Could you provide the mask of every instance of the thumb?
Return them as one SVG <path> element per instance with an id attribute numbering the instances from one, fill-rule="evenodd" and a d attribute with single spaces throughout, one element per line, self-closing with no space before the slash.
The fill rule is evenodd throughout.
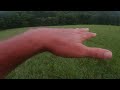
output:
<path id="1" fill-rule="evenodd" d="M 99 48 L 95 48 L 87 47 L 87 51 L 86 56 L 94 58 L 107 59 L 111 59 L 112 57 L 112 52 L 106 49 Z"/>

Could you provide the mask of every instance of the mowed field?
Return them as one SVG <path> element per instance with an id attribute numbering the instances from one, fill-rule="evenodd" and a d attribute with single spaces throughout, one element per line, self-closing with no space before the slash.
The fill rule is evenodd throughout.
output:
<path id="1" fill-rule="evenodd" d="M 28 59 L 28 60 L 19 66 L 6 77 L 6 79 L 117 79 L 119 78 L 120 80 L 120 26 L 101 25 L 69 25 L 65 26 L 51 26 L 49 27 L 66 28 L 90 28 L 90 31 L 93 32 L 97 33 L 97 36 L 83 43 L 86 45 L 92 47 L 99 47 L 108 49 L 112 51 L 113 53 L 113 58 L 110 60 L 105 61 L 105 60 L 89 58 L 64 58 L 56 56 L 48 52 L 41 53 Z M 23 32 L 27 30 L 29 28 L 20 28 L 16 29 L 11 29 L 3 31 L 0 31 L 0 40 L 6 39 L 13 36 Z"/>

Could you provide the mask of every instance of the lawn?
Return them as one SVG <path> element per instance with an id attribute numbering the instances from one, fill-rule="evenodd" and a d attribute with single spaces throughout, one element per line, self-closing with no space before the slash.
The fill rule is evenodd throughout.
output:
<path id="1" fill-rule="evenodd" d="M 88 46 L 95 47 L 93 46 L 98 47 L 105 48 L 111 50 L 113 53 L 113 58 L 110 60 L 104 61 L 104 60 L 88 58 L 64 58 L 56 56 L 48 52 L 45 52 L 37 55 L 30 58 L 25 62 L 19 66 L 6 77 L 8 79 L 120 79 L 120 26 L 101 25 L 68 25 L 66 26 L 52 26 L 50 27 L 69 28 L 82 28 L 86 27 L 90 28 L 90 31 L 97 33 L 97 37 L 87 41 L 84 44 Z M 3 31 L 0 31 L 0 40 L 5 39 L 20 33 L 21 33 L 28 29 L 26 28 L 20 28 L 16 29 L 11 29 Z"/>

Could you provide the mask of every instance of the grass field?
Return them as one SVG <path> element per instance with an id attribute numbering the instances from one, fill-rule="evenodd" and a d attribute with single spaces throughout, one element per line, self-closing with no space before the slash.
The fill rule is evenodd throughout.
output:
<path id="1" fill-rule="evenodd" d="M 90 31 L 97 33 L 97 37 L 85 42 L 85 45 L 93 47 L 93 46 L 98 47 L 105 48 L 111 50 L 113 53 L 113 57 L 110 61 L 106 61 L 89 58 L 64 58 L 56 56 L 48 52 L 47 52 L 34 56 L 18 67 L 12 72 L 7 76 L 7 79 L 115 79 L 119 78 L 120 80 L 120 26 L 116 26 L 98 25 L 70 25 L 66 26 L 55 26 L 60 28 L 63 27 L 68 28 L 70 27 L 75 28 L 86 27 L 90 28 Z M 19 29 L 14 29 L 2 31 L 0 31 L 0 38 L 1 40 L 15 35 L 23 32 L 28 29 L 26 28 L 17 28 Z"/>

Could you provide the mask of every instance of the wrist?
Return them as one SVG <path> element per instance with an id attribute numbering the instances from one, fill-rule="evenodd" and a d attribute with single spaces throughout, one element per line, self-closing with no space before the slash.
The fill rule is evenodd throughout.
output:
<path id="1" fill-rule="evenodd" d="M 33 46 L 34 47 L 39 51 L 45 51 L 45 47 L 44 49 L 45 45 L 44 40 L 43 41 L 43 36 L 41 32 L 36 30 L 28 30 L 28 31 L 24 33 L 26 37 L 27 39 L 28 37 L 28 39 L 31 43 Z"/>
<path id="2" fill-rule="evenodd" d="M 51 30 L 49 30 L 45 28 L 37 28 L 39 29 L 34 29 L 33 31 L 33 29 L 28 31 L 29 35 L 33 42 L 34 42 L 35 46 L 39 47 L 40 51 L 42 49 L 44 51 L 50 51 L 51 48 L 54 47 L 54 44 L 53 44 L 56 40 L 54 36 L 56 34 L 52 34 L 56 32 L 52 32 L 54 31 L 53 29 L 51 33 Z"/>

